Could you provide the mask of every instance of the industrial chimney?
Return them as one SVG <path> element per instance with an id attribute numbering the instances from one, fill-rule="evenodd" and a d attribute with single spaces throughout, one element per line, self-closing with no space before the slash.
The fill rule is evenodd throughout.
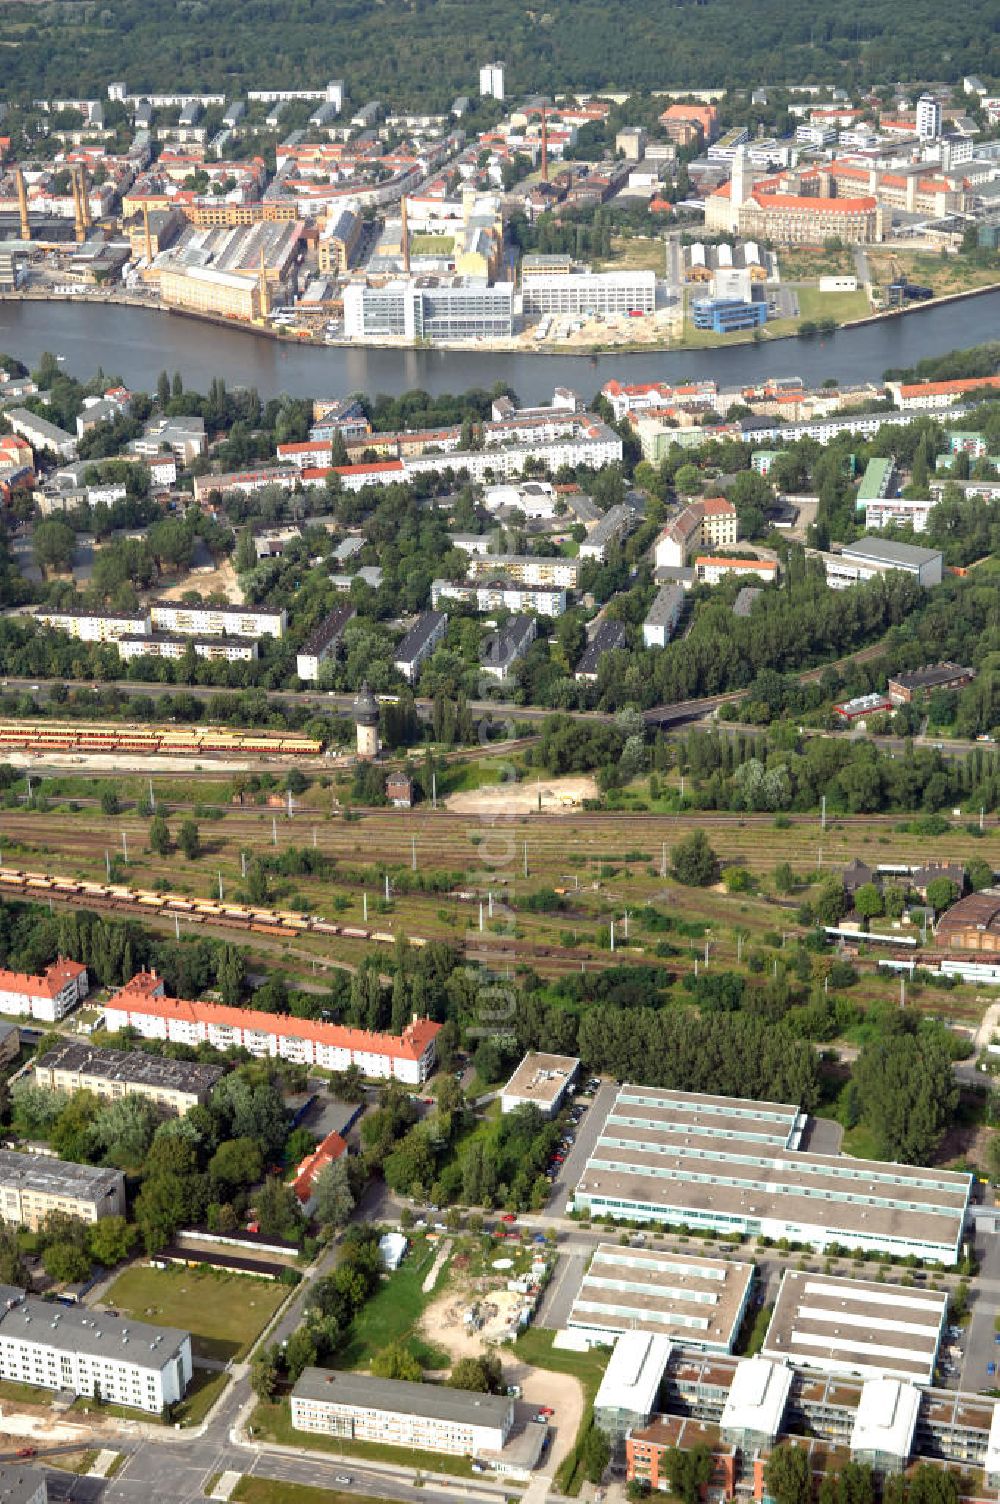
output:
<path id="1" fill-rule="evenodd" d="M 27 241 L 31 239 L 31 235 L 28 208 L 28 202 L 24 177 L 21 167 L 17 166 L 15 175 L 20 216 L 20 231 L 21 239 Z"/>

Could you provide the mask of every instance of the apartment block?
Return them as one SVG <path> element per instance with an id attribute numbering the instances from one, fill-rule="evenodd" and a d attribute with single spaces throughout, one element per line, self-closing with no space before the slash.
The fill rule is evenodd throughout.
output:
<path id="1" fill-rule="evenodd" d="M 445 636 L 448 622 L 447 614 L 436 610 L 422 612 L 397 646 L 394 656 L 394 666 L 411 684 L 416 681 L 422 662 L 430 656 Z"/>
<path id="2" fill-rule="evenodd" d="M 39 975 L 28 975 L 5 970 L 0 972 L 0 1013 L 22 1015 L 53 1023 L 63 1019 L 89 992 L 89 979 L 86 967 L 77 962 L 60 957 Z"/>
<path id="3" fill-rule="evenodd" d="M 431 592 L 432 604 L 436 607 L 443 599 L 470 602 L 480 614 L 505 609 L 515 613 L 533 611 L 540 615 L 556 617 L 566 612 L 567 594 L 566 589 L 521 585 L 501 580 L 492 580 L 488 582 L 460 582 L 439 579 L 432 581 Z"/>
<path id="4" fill-rule="evenodd" d="M 0 1375 L 4 1380 L 55 1391 L 66 1390 L 158 1416 L 166 1406 L 181 1400 L 191 1380 L 193 1369 L 190 1335 L 182 1330 L 96 1313 L 83 1306 L 67 1307 L 36 1299 L 14 1286 L 0 1286 Z"/>
<path id="5" fill-rule="evenodd" d="M 267 634 L 281 639 L 287 626 L 287 611 L 283 608 L 277 610 L 264 607 L 222 606 L 192 606 L 177 602 L 160 600 L 150 605 L 150 620 L 154 630 L 196 636 L 209 635 L 213 636 L 228 635 L 258 638 Z"/>
<path id="6" fill-rule="evenodd" d="M 471 556 L 467 568 L 467 577 L 471 580 L 504 578 L 522 584 L 552 588 L 576 589 L 580 568 L 579 559 L 564 556 L 510 555 L 491 554 L 484 556 Z"/>
<path id="7" fill-rule="evenodd" d="M 336 609 L 317 625 L 303 643 L 297 657 L 297 676 L 308 683 L 318 680 L 321 664 L 336 656 L 342 643 L 344 629 L 357 613 L 354 606 L 344 606 Z"/>
<path id="8" fill-rule="evenodd" d="M 50 1211 L 60 1211 L 90 1224 L 104 1217 L 125 1214 L 124 1178 L 120 1171 L 71 1163 L 57 1159 L 21 1153 L 8 1149 L 0 1149 L 0 1219 L 9 1224 L 35 1230 Z"/>
<path id="9" fill-rule="evenodd" d="M 436 1038 L 441 1026 L 425 1018 L 411 1021 L 398 1036 L 281 1015 L 165 996 L 162 981 L 152 973 L 140 973 L 115 995 L 106 1008 L 105 1026 L 111 1034 L 130 1027 L 146 1038 L 154 1038 L 196 1046 L 204 1042 L 221 1051 L 240 1046 L 256 1057 L 279 1057 L 340 1072 L 356 1064 L 364 1074 L 376 1078 L 395 1078 L 418 1086 L 432 1073 L 436 1057 Z"/>
<path id="10" fill-rule="evenodd" d="M 169 1113 L 182 1116 L 195 1106 L 206 1103 L 212 1090 L 225 1073 L 223 1067 L 168 1058 L 135 1051 L 97 1049 L 87 1044 L 70 1041 L 59 1045 L 34 1062 L 34 1084 L 40 1088 L 68 1093 L 86 1090 L 99 1097 L 117 1100 L 133 1094 L 148 1099 Z"/>

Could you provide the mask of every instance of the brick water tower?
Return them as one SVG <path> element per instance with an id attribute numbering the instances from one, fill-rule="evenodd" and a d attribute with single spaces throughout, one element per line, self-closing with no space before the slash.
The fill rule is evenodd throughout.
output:
<path id="1" fill-rule="evenodd" d="M 379 719 L 380 713 L 378 703 L 367 682 L 364 681 L 353 703 L 353 714 L 356 725 L 357 747 L 357 756 L 359 760 L 371 761 L 376 760 L 380 752 Z"/>

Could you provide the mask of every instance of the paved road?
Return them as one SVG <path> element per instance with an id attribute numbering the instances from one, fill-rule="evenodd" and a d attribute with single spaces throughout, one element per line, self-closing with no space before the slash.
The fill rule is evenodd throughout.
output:
<path id="1" fill-rule="evenodd" d="M 560 1215 L 564 1213 L 567 1201 L 582 1176 L 585 1165 L 593 1150 L 618 1091 L 617 1083 L 603 1082 L 575 1131 L 575 1140 L 554 1182 L 548 1205 L 550 1211 Z"/>
<path id="2" fill-rule="evenodd" d="M 588 1248 L 584 1251 L 560 1253 L 552 1277 L 541 1299 L 535 1317 L 535 1324 L 544 1328 L 556 1330 L 565 1327 L 572 1306 L 579 1291 L 581 1281 L 587 1266 L 592 1249 Z"/>
<path id="3" fill-rule="evenodd" d="M 961 1372 L 960 1387 L 966 1393 L 1000 1386 L 1000 1380 L 987 1374 L 987 1365 L 994 1361 L 1000 1368 L 1000 1346 L 995 1342 L 994 1319 L 1000 1306 L 1000 1239 L 991 1232 L 977 1232 L 975 1244 L 980 1264 L 980 1274 L 973 1283 L 970 1299 L 971 1319 L 964 1341 L 965 1354 Z"/>

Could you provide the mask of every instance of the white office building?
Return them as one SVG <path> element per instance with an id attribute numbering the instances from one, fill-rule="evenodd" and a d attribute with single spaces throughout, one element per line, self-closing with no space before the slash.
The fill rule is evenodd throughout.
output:
<path id="1" fill-rule="evenodd" d="M 866 1463 L 880 1473 L 902 1472 L 912 1452 L 921 1398 L 919 1389 L 913 1385 L 891 1378 L 869 1379 L 863 1387 L 850 1440 L 851 1460 Z"/>
<path id="2" fill-rule="evenodd" d="M 776 1104 L 623 1084 L 588 1161 L 573 1198 L 573 1208 L 592 1217 L 611 1215 L 617 1220 L 692 1226 L 742 1236 L 785 1239 L 821 1250 L 833 1244 L 953 1265 L 960 1256 L 971 1182 L 968 1174 L 802 1151 L 801 1142 L 809 1117 L 793 1104 Z"/>
<path id="3" fill-rule="evenodd" d="M 514 327 L 514 284 L 501 282 L 491 286 L 484 280 L 464 278 L 442 279 L 428 276 L 410 281 L 398 280 L 379 287 L 369 287 L 360 282 L 348 284 L 344 292 L 344 333 L 351 338 L 427 339 L 441 341 L 491 340 L 511 338 Z"/>
<path id="4" fill-rule="evenodd" d="M 193 1374 L 190 1334 L 183 1331 L 95 1312 L 83 1306 L 65 1307 L 30 1297 L 14 1286 L 0 1286 L 0 1377 L 8 1381 L 56 1391 L 63 1390 L 156 1415 L 182 1399 Z"/>
<path id="5" fill-rule="evenodd" d="M 594 1402 L 594 1421 L 614 1442 L 620 1442 L 630 1430 L 646 1424 L 656 1409 L 661 1387 L 671 1352 L 669 1337 L 640 1331 L 627 1331 L 618 1336 Z"/>
<path id="6" fill-rule="evenodd" d="M 591 316 L 627 316 L 633 313 L 651 314 L 655 311 L 656 277 L 653 271 L 623 271 L 596 273 L 590 272 L 565 275 L 544 274 L 530 277 L 522 286 L 522 307 L 525 316 L 554 315 Z"/>
<path id="7" fill-rule="evenodd" d="M 866 536 L 843 547 L 840 554 L 823 554 L 827 583 L 833 588 L 846 588 L 854 584 L 866 581 L 893 570 L 898 570 L 915 576 L 923 587 L 930 588 L 941 583 L 943 576 L 943 555 L 940 550 L 924 548 L 895 541 Z"/>
<path id="8" fill-rule="evenodd" d="M 510 1397 L 475 1393 L 440 1385 L 381 1379 L 363 1373 L 307 1368 L 296 1382 L 291 1395 L 291 1421 L 293 1429 L 355 1441 L 405 1447 L 451 1455 L 474 1457 L 485 1451 L 501 1451 L 510 1433 L 514 1416 L 514 1402 Z"/>

